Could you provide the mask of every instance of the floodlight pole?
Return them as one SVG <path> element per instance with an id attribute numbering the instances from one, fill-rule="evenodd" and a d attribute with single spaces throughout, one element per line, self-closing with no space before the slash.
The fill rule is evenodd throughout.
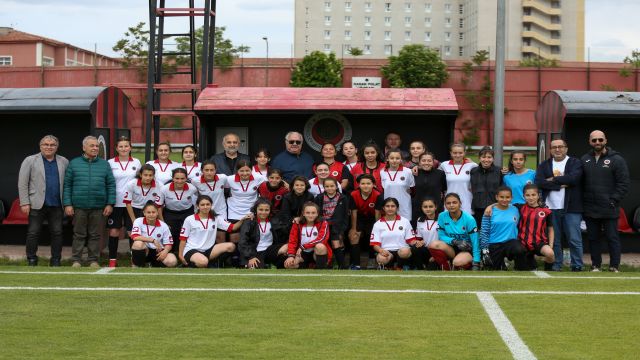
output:
<path id="1" fill-rule="evenodd" d="M 504 101 L 505 79 L 505 53 L 506 31 L 506 4 L 505 0 L 497 0 L 497 17 L 496 40 L 495 86 L 494 93 L 494 134 L 493 149 L 495 154 L 494 161 L 497 166 L 502 167 L 503 163 L 504 129 Z"/>

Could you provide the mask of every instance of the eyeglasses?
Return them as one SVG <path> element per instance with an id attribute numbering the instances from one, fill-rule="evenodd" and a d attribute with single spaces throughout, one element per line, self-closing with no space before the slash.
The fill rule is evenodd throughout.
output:
<path id="1" fill-rule="evenodd" d="M 561 145 L 557 145 L 559 146 L 551 146 L 551 150 L 560 150 L 566 147 L 567 146 Z"/>
<path id="2" fill-rule="evenodd" d="M 594 143 L 601 142 L 601 143 L 605 141 L 605 139 L 603 138 L 594 138 L 590 140 L 592 141 L 590 142 Z"/>
<path id="3" fill-rule="evenodd" d="M 302 143 L 302 141 L 300 140 L 290 140 L 289 139 L 288 144 L 292 145 L 296 144 L 294 145 L 301 145 Z"/>

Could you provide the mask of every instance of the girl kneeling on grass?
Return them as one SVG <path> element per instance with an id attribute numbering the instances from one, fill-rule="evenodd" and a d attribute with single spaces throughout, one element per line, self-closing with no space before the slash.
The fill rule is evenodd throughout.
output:
<path id="1" fill-rule="evenodd" d="M 555 260 L 553 251 L 554 237 L 554 232 L 551 219 L 552 213 L 550 209 L 541 205 L 541 200 L 539 190 L 536 184 L 529 184 L 524 187 L 524 196 L 526 204 L 519 206 L 520 216 L 520 221 L 518 225 L 518 238 L 525 249 L 527 253 L 529 268 L 533 270 L 537 268 L 534 255 L 544 256 L 544 270 L 550 271 Z"/>
<path id="2" fill-rule="evenodd" d="M 449 260 L 452 259 L 452 264 L 456 268 L 480 270 L 480 249 L 476 222 L 472 215 L 461 210 L 461 205 L 460 196 L 455 193 L 448 193 L 444 199 L 446 211 L 439 214 L 438 219 L 438 240 L 433 240 L 428 247 L 434 260 L 440 265 L 443 270 L 451 270 Z"/>
<path id="3" fill-rule="evenodd" d="M 174 267 L 178 264 L 175 256 L 171 251 L 173 244 L 173 239 L 168 225 L 160 220 L 158 216 L 159 212 L 157 206 L 150 200 L 143 208 L 143 217 L 137 218 L 134 222 L 132 227 L 131 238 L 133 242 L 131 246 L 132 258 L 132 267 L 144 267 L 148 262 L 151 266 L 158 267 Z"/>
<path id="4" fill-rule="evenodd" d="M 409 244 L 415 241 L 415 237 L 409 219 L 403 217 L 398 214 L 399 203 L 397 199 L 390 197 L 384 200 L 383 205 L 384 216 L 374 224 L 371 234 L 370 244 L 373 248 L 377 255 L 376 259 L 380 270 L 384 269 L 388 264 L 392 264 L 396 258 L 398 267 L 402 267 L 403 270 L 408 270 L 407 260 L 411 257 L 411 250 Z"/>
<path id="5" fill-rule="evenodd" d="M 495 197 L 497 204 L 488 206 L 482 219 L 481 236 L 481 246 L 483 253 L 484 266 L 497 270 L 506 270 L 505 258 L 515 261 L 515 270 L 527 270 L 525 259 L 525 250 L 518 239 L 518 230 L 517 226 L 520 217 L 518 209 L 515 206 L 511 205 L 512 195 L 511 189 L 505 186 L 501 186 L 497 188 Z"/>
<path id="6" fill-rule="evenodd" d="M 306 202 L 302 208 L 302 215 L 298 223 L 294 223 L 289 236 L 288 251 L 287 250 L 288 257 L 284 264 L 286 269 L 307 268 L 311 263 L 315 263 L 317 269 L 326 269 L 328 262 L 332 254 L 328 241 L 330 233 L 328 223 L 320 217 L 320 209 L 318 205 L 312 202 Z"/>
<path id="7" fill-rule="evenodd" d="M 224 261 L 226 257 L 235 251 L 236 247 L 234 243 L 228 242 L 219 244 L 215 244 L 216 234 L 218 228 L 229 233 L 236 232 L 241 227 L 244 220 L 252 218 L 251 214 L 247 215 L 240 219 L 234 224 L 230 223 L 219 216 L 212 210 L 212 199 L 206 195 L 200 195 L 197 199 L 196 204 L 199 212 L 186 218 L 182 227 L 180 236 L 179 255 L 179 259 L 183 265 L 201 268 L 208 267 L 211 261 L 216 259 L 220 262 Z"/>
<path id="8" fill-rule="evenodd" d="M 272 207 L 271 202 L 267 199 L 259 198 L 253 208 L 254 220 L 249 220 L 244 222 L 240 229 L 240 240 L 238 244 L 239 251 L 241 255 L 240 260 L 241 266 L 251 269 L 260 268 L 264 268 L 266 264 L 276 265 L 279 268 L 283 268 L 287 252 L 287 243 L 288 237 L 287 226 L 277 218 L 272 218 Z"/>

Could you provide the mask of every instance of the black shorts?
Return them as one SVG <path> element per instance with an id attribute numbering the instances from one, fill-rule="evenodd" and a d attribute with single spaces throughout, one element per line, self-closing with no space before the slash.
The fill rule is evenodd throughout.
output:
<path id="1" fill-rule="evenodd" d="M 112 212 L 109 216 L 107 222 L 107 229 L 119 229 L 125 226 L 126 230 L 130 231 L 132 227 L 132 223 L 128 213 L 126 207 L 114 207 Z"/>
<path id="2" fill-rule="evenodd" d="M 257 257 L 260 262 L 259 267 L 264 268 L 268 264 L 274 265 L 279 268 L 284 268 L 284 262 L 285 256 L 278 256 L 278 250 L 287 243 L 279 243 L 277 244 L 273 244 L 266 249 L 262 251 L 257 252 Z"/>
<path id="3" fill-rule="evenodd" d="M 204 255 L 207 259 L 210 259 L 210 256 L 213 249 L 213 247 L 212 247 L 205 251 L 201 251 L 194 249 L 188 251 L 184 256 L 185 261 L 187 261 L 187 263 L 190 263 L 190 258 L 195 254 L 200 254 Z"/>
<path id="4" fill-rule="evenodd" d="M 148 249 L 147 255 L 145 259 L 145 263 L 149 263 L 153 267 L 165 267 L 165 266 L 162 262 L 157 260 L 157 250 L 155 249 L 148 248 L 147 251 Z"/>
<path id="5" fill-rule="evenodd" d="M 525 248 L 522 245 L 519 240 L 513 239 L 500 243 L 489 244 L 489 255 L 491 259 L 493 269 L 498 270 L 506 269 L 504 259 L 514 260 L 516 270 L 526 270 Z"/>
<path id="6" fill-rule="evenodd" d="M 453 240 L 450 246 L 453 248 L 455 255 L 459 255 L 458 254 L 463 252 L 472 253 L 472 245 L 470 242 L 466 241 L 458 240 Z"/>
<path id="7" fill-rule="evenodd" d="M 548 244 L 544 242 L 537 242 L 533 244 L 533 250 L 531 250 L 527 249 L 528 252 L 531 252 L 539 256 L 545 256 L 541 253 L 541 249 L 546 245 L 548 246 Z"/>

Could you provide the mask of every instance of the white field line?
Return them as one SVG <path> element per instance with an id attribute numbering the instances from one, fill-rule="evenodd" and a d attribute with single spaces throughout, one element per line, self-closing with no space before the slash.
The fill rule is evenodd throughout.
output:
<path id="1" fill-rule="evenodd" d="M 115 270 L 115 268 L 103 267 L 95 272 L 95 274 L 107 274 L 114 270 Z"/>
<path id="2" fill-rule="evenodd" d="M 552 276 L 546 272 L 542 271 L 533 271 L 532 273 L 536 276 L 540 278 L 551 278 Z"/>
<path id="3" fill-rule="evenodd" d="M 617 296 L 630 295 L 640 296 L 640 292 L 614 292 L 596 291 L 592 292 L 568 291 L 531 291 L 527 290 L 521 291 L 466 291 L 462 290 L 458 291 L 414 289 L 353 289 L 331 288 L 157 288 L 149 287 L 145 288 L 139 287 L 65 287 L 11 286 L 0 286 L 0 291 L 78 291 L 97 292 L 101 291 L 110 292 L 250 292 L 295 293 L 371 293 L 394 294 L 462 294 L 475 295 L 482 294 L 505 295 L 600 295 L 604 296 L 609 295 Z"/>
<path id="4" fill-rule="evenodd" d="M 283 277 L 344 278 L 458 278 L 467 279 L 471 278 L 484 279 L 540 279 L 540 277 L 532 275 L 470 275 L 450 273 L 443 272 L 430 274 L 414 274 L 400 273 L 396 274 L 387 272 L 380 274 L 366 274 L 335 272 L 301 273 L 289 272 L 279 272 L 277 273 L 248 270 L 241 273 L 214 272 L 214 271 L 204 273 L 190 272 L 108 272 L 108 276 L 202 276 L 225 277 Z M 0 269 L 0 274 L 39 275 L 96 275 L 96 272 L 76 271 L 21 271 L 11 270 L 1 271 Z M 582 279 L 621 280 L 640 280 L 640 276 L 550 276 L 549 279 L 569 279 L 573 280 Z"/>
<path id="5" fill-rule="evenodd" d="M 478 292 L 477 296 L 496 329 L 503 340 L 516 360 L 533 360 L 537 359 L 520 337 L 518 333 L 514 327 L 491 294 L 487 292 Z"/>

